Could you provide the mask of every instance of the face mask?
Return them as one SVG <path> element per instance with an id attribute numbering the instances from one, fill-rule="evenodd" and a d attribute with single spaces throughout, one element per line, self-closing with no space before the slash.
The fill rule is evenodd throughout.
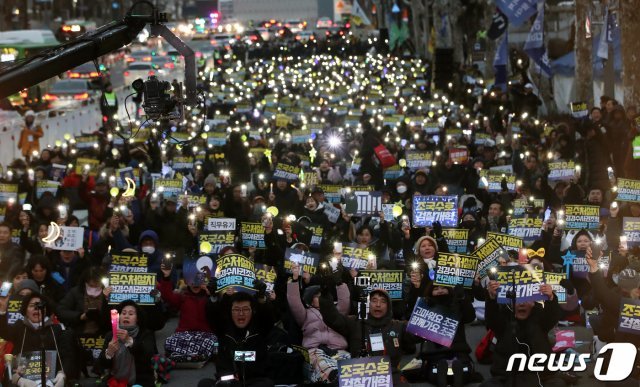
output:
<path id="1" fill-rule="evenodd" d="M 153 246 L 143 246 L 141 249 L 143 253 L 148 254 L 153 254 L 155 251 L 155 247 Z"/>
<path id="2" fill-rule="evenodd" d="M 97 288 L 86 286 L 86 294 L 91 297 L 95 297 L 99 296 L 102 292 L 102 288 L 100 287 L 95 287 Z"/>
<path id="3" fill-rule="evenodd" d="M 403 194 L 407 192 L 407 186 L 403 185 L 401 185 L 397 187 L 397 191 L 399 194 Z"/>
<path id="4" fill-rule="evenodd" d="M 461 223 L 461 226 L 462 228 L 471 229 L 474 227 L 475 223 L 474 221 L 465 221 Z"/>

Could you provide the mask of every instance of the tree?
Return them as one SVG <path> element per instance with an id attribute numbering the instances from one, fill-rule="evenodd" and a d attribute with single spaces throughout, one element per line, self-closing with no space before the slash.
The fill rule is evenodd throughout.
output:
<path id="1" fill-rule="evenodd" d="M 593 86 L 592 49 L 592 43 L 591 38 L 587 39 L 586 23 L 587 17 L 591 4 L 591 0 L 576 0 L 575 5 L 576 23 L 574 45 L 575 43 L 575 70 L 576 88 L 577 100 L 586 102 L 588 106 L 594 105 Z"/>
<path id="2" fill-rule="evenodd" d="M 624 106 L 633 106 L 640 101 L 640 25 L 637 20 L 640 20 L 640 9 L 637 0 L 619 0 L 620 12 L 621 45 L 622 57 L 622 82 L 624 94 Z"/>

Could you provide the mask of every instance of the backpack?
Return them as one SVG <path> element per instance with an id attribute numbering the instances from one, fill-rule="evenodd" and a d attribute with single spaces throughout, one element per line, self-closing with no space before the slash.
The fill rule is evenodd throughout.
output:
<path id="1" fill-rule="evenodd" d="M 492 361 L 493 350 L 495 345 L 495 341 L 496 341 L 494 332 L 490 329 L 488 329 L 486 334 L 476 347 L 475 352 L 476 358 L 479 363 L 484 364 L 490 364 Z"/>

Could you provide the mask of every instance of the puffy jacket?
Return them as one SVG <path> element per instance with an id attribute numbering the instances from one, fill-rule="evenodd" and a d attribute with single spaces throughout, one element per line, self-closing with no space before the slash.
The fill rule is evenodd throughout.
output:
<path id="1" fill-rule="evenodd" d="M 206 304 L 208 298 L 204 292 L 196 294 L 188 290 L 175 294 L 171 280 L 162 278 L 158 283 L 158 289 L 160 290 L 162 299 L 172 307 L 180 310 L 180 317 L 176 332 L 192 331 L 207 332 L 213 332 L 206 318 Z"/>
<path id="2" fill-rule="evenodd" d="M 287 298 L 290 310 L 297 324 L 302 327 L 303 337 L 302 345 L 306 348 L 316 348 L 323 344 L 332 349 L 341 349 L 343 350 L 347 348 L 347 341 L 343 336 L 329 327 L 325 323 L 319 310 L 315 308 L 305 308 L 301 300 L 298 282 L 290 282 L 287 288 Z M 347 284 L 341 284 L 337 289 L 337 299 L 338 297 L 337 311 L 341 314 L 347 314 L 350 307 L 350 296 Z"/>

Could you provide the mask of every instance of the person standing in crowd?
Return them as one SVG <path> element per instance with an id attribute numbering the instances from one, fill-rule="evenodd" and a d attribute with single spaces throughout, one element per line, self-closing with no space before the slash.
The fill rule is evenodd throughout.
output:
<path id="1" fill-rule="evenodd" d="M 118 114 L 118 99 L 116 93 L 114 92 L 112 84 L 109 81 L 104 87 L 100 100 L 100 110 L 104 121 L 110 121 L 114 120 L 114 115 Z"/>
<path id="2" fill-rule="evenodd" d="M 43 135 L 43 130 L 41 126 L 35 123 L 36 116 L 33 110 L 29 110 L 24 114 L 25 123 L 20 133 L 20 137 L 18 143 L 18 148 L 20 149 L 25 161 L 29 162 L 34 155 L 37 155 L 40 150 L 39 140 Z"/>

